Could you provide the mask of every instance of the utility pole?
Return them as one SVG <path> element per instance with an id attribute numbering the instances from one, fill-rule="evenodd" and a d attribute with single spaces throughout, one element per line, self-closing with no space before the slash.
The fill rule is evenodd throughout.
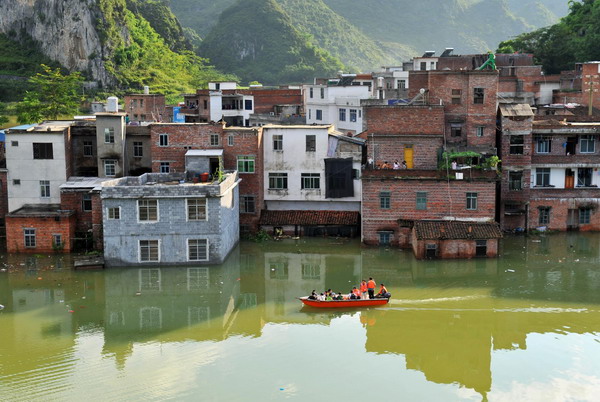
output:
<path id="1" fill-rule="evenodd" d="M 592 117 L 593 111 L 593 93 L 598 91 L 597 87 L 595 90 L 594 85 L 600 85 L 600 81 L 594 81 L 600 79 L 600 75 L 586 75 L 585 78 L 589 81 L 584 81 L 584 84 L 589 85 L 589 89 L 585 90 L 589 92 L 588 109 L 588 115 Z"/>

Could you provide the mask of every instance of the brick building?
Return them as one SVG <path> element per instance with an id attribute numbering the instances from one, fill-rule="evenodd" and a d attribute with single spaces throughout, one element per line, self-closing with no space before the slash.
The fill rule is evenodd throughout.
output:
<path id="1" fill-rule="evenodd" d="M 129 94 L 124 96 L 124 110 L 127 114 L 129 118 L 129 122 L 135 122 L 139 123 L 146 122 L 158 122 L 167 121 L 167 114 L 165 104 L 165 95 L 144 93 L 142 94 Z"/>

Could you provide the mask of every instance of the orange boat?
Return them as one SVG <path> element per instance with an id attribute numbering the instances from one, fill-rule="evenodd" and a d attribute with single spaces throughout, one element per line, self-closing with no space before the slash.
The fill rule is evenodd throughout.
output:
<path id="1" fill-rule="evenodd" d="M 344 308 L 365 307 L 378 306 L 387 304 L 389 302 L 389 298 L 359 299 L 339 300 L 323 301 L 308 299 L 308 297 L 300 297 L 299 300 L 301 300 L 303 304 L 311 307 L 324 308 Z"/>

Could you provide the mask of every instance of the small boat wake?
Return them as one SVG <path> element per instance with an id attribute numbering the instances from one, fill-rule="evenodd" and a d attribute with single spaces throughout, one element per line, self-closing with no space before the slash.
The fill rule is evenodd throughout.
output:
<path id="1" fill-rule="evenodd" d="M 412 305 L 425 304 L 445 302 L 453 302 L 473 300 L 478 299 L 482 299 L 488 297 L 487 295 L 474 295 L 470 296 L 466 296 L 448 297 L 440 298 L 418 299 L 396 299 L 390 300 L 389 305 Z"/>

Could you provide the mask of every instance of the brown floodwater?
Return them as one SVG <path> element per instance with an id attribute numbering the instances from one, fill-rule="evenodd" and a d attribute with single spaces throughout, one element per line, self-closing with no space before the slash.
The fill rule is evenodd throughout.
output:
<path id="1" fill-rule="evenodd" d="M 501 258 L 452 261 L 416 261 L 409 251 L 363 247 L 356 240 L 310 239 L 241 243 L 222 266 L 109 269 L 95 272 L 74 272 L 68 255 L 0 255 L 0 345 L 0 401 L 50 400 L 71 401 L 94 400 L 109 401 L 166 400 L 223 401 L 320 400 L 450 401 L 455 400 L 533 401 L 598 400 L 600 393 L 600 233 L 565 233 L 540 236 L 507 237 L 501 242 Z M 368 309 L 325 311 L 303 308 L 297 297 L 330 288 L 345 292 L 368 276 L 384 283 L 393 296 L 388 306 Z"/>

